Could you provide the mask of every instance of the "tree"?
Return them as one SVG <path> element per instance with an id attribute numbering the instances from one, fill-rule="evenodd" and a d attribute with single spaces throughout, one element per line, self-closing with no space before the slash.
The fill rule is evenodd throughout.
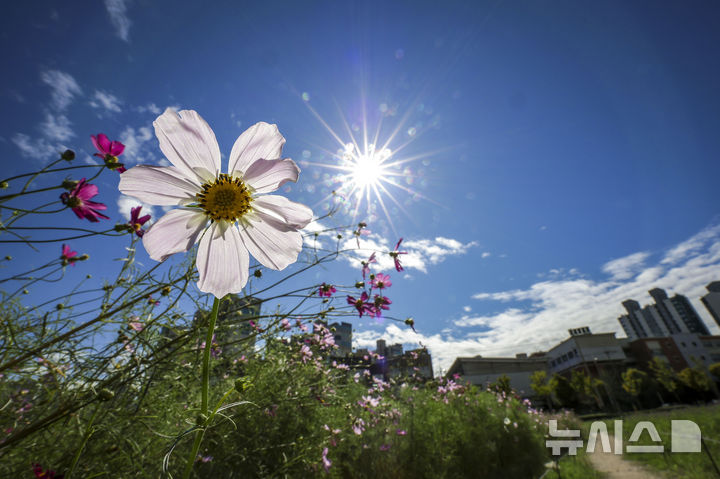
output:
<path id="1" fill-rule="evenodd" d="M 703 393 L 710 391 L 711 387 L 711 380 L 703 370 L 697 367 L 693 368 L 686 368 L 678 373 L 678 378 L 681 383 L 689 389 L 696 392 Z"/>
<path id="2" fill-rule="evenodd" d="M 592 377 L 579 370 L 574 370 L 571 375 L 570 384 L 581 402 L 591 403 L 593 398 L 596 401 L 598 408 L 601 408 L 601 401 L 597 392 L 597 388 L 605 384 L 600 380 Z"/>
<path id="3" fill-rule="evenodd" d="M 547 379 L 547 375 L 546 371 L 542 370 L 534 371 L 531 377 L 531 387 L 536 394 L 541 397 L 544 398 L 548 406 L 553 407 L 552 392 L 552 386 Z"/>
<path id="4" fill-rule="evenodd" d="M 709 366 L 709 372 L 716 378 L 720 379 L 720 362 L 713 364 Z"/>
<path id="5" fill-rule="evenodd" d="M 654 377 L 662 386 L 666 391 L 672 393 L 677 401 L 680 402 L 677 392 L 679 385 L 677 375 L 670 367 L 667 362 L 658 357 L 654 357 L 648 365 Z"/>
<path id="6" fill-rule="evenodd" d="M 626 392 L 632 396 L 634 405 L 639 403 L 638 398 L 648 384 L 648 374 L 635 368 L 629 368 L 621 374 L 623 382 L 622 387 Z"/>
<path id="7" fill-rule="evenodd" d="M 555 373 L 548 382 L 550 390 L 561 406 L 569 407 L 575 404 L 576 400 L 575 393 L 568 380 L 568 379 L 563 376 Z"/>

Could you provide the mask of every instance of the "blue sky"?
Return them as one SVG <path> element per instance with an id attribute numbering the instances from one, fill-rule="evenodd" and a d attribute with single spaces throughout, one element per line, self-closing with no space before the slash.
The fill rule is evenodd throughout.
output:
<path id="1" fill-rule="evenodd" d="M 0 142 L 5 177 L 45 164 L 59 148 L 72 147 L 83 162 L 94 152 L 88 136 L 100 132 L 127 143 L 126 164 L 163 162 L 151 123 L 167 106 L 197 110 L 212 127 L 226 156 L 239 133 L 257 121 L 276 123 L 287 140 L 284 152 L 303 167 L 299 182 L 282 193 L 324 214 L 329 192 L 338 188 L 335 151 L 352 138 L 343 123 L 361 143 L 363 125 L 393 152 L 389 162 L 403 162 L 387 177 L 404 188 L 385 183 L 388 192 L 373 198 L 370 212 L 365 201 L 354 220 L 366 220 L 373 235 L 364 238 L 366 247 L 392 248 L 400 235 L 408 249 L 405 275 L 391 271 L 393 315 L 415 318 L 419 335 L 392 324 L 356 320 L 356 346 L 369 346 L 379 337 L 429 346 L 438 366 L 447 368 L 456 355 L 498 356 L 541 350 L 566 337 L 568 327 L 590 326 L 593 331 L 619 331 L 620 301 L 630 297 L 648 303 L 647 289 L 658 286 L 688 295 L 713 332 L 719 331 L 699 301 L 706 283 L 720 278 L 720 167 L 719 8 L 715 2 L 693 2 L 693 9 L 675 2 L 391 2 L 185 2 L 108 0 L 67 5 L 49 1 L 18 5 L 3 15 Z M 99 276 L 111 263 L 101 244 L 77 242 L 74 249 L 89 252 L 94 259 L 69 272 L 80 279 L 88 270 Z M 132 205 L 118 198 L 116 176 L 106 173 L 97 181 L 114 223 Z M 349 284 L 360 278 L 356 268 L 344 261 L 306 280 Z M 40 264 L 58 252 L 11 246 L 6 249 L 28 265 Z M 328 226 L 352 223 L 352 209 L 322 223 Z M 67 224 L 77 222 L 68 211 Z"/>

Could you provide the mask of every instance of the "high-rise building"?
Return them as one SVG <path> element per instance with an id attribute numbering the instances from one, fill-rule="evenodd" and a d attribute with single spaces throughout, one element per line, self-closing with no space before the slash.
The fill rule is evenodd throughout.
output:
<path id="1" fill-rule="evenodd" d="M 335 354 L 339 356 L 346 356 L 352 352 L 352 323 L 342 322 L 340 323 L 332 323 L 329 327 L 334 336 L 334 340 L 337 347 Z"/>
<path id="2" fill-rule="evenodd" d="M 253 333 L 253 329 L 249 323 L 250 319 L 257 322 L 261 312 L 262 300 L 249 296 L 241 297 L 235 294 L 229 294 L 220 302 L 215 330 L 216 341 L 221 345 L 223 357 L 231 357 L 243 354 L 248 354 L 254 350 L 255 341 Z M 204 321 L 209 316 L 209 312 L 204 310 L 198 310 L 195 315 L 195 321 Z"/>
<path id="3" fill-rule="evenodd" d="M 709 335 L 708 329 L 686 297 L 677 293 L 669 299 L 664 289 L 654 288 L 648 292 L 655 299 L 655 304 L 641 308 L 637 301 L 629 299 L 622 303 L 627 312 L 626 316 L 622 315 L 618 319 L 627 335 L 631 339 L 654 337 L 665 337 L 677 334 L 692 334 Z"/>
<path id="4" fill-rule="evenodd" d="M 718 325 L 720 325 L 720 281 L 714 281 L 707 285 L 706 288 L 709 293 L 702 297 L 701 300 Z"/>
<path id="5" fill-rule="evenodd" d="M 677 294 L 668 300 L 673 304 L 675 311 L 681 320 L 685 325 L 689 333 L 692 333 L 702 335 L 711 335 L 707 327 L 698 314 L 686 296 Z"/>

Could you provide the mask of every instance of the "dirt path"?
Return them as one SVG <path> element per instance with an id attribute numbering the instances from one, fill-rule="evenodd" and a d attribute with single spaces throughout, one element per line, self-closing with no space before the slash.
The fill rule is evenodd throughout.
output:
<path id="1" fill-rule="evenodd" d="M 587 455 L 593 467 L 598 471 L 606 474 L 608 479 L 661 479 L 662 476 L 649 472 L 639 464 L 628 460 L 623 459 L 622 455 L 617 455 L 613 453 L 603 453 L 599 443 L 594 452 Z M 614 439 L 610 435 L 610 443 L 614 445 Z"/>

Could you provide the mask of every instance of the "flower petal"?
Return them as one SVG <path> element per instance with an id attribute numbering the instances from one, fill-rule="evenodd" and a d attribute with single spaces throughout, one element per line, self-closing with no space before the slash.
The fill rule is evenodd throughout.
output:
<path id="1" fill-rule="evenodd" d="M 272 195 L 265 195 L 257 198 L 253 201 L 253 208 L 255 208 L 260 212 L 281 220 L 293 228 L 300 229 L 305 227 L 312 220 L 313 214 L 312 210 L 308 207 L 302 204 L 293 202 L 282 196 Z"/>
<path id="2" fill-rule="evenodd" d="M 143 236 L 143 244 L 150 257 L 157 261 L 163 261 L 172 254 L 187 251 L 196 242 L 199 235 L 205 228 L 206 218 L 204 214 L 194 211 L 183 209 L 175 209 L 166 214 L 151 226 Z"/>
<path id="3" fill-rule="evenodd" d="M 185 201 L 194 201 L 196 193 L 200 191 L 200 185 L 190 179 L 181 171 L 174 167 L 163 167 L 140 165 L 132 168 L 120 175 L 119 190 L 123 193 L 146 203 L 156 205 L 178 205 Z"/>
<path id="4" fill-rule="evenodd" d="M 263 122 L 259 122 L 249 128 L 240 135 L 233 146 L 229 159 L 229 173 L 232 175 L 243 176 L 250 165 L 259 159 L 276 159 L 281 158 L 282 148 L 285 143 L 285 138 L 280 134 L 276 125 Z"/>
<path id="5" fill-rule="evenodd" d="M 249 166 L 244 175 L 244 181 L 255 190 L 256 193 L 268 193 L 276 190 L 288 181 L 296 182 L 301 171 L 292 159 L 283 159 L 267 160 L 259 159 Z"/>
<path id="6" fill-rule="evenodd" d="M 300 232 L 280 221 L 261 213 L 257 212 L 260 221 L 251 220 L 240 226 L 240 234 L 245 245 L 249 251 L 260 263 L 269 268 L 277 270 L 281 270 L 297 260 L 298 255 L 302 248 L 302 236 Z"/>
<path id="7" fill-rule="evenodd" d="M 110 145 L 109 153 L 113 156 L 117 156 L 116 157 L 120 155 L 124 152 L 125 146 L 124 144 L 118 141 L 112 141 Z"/>
<path id="8" fill-rule="evenodd" d="M 198 288 L 202 291 L 213 294 L 216 298 L 221 298 L 227 294 L 240 292 L 247 282 L 249 273 L 249 259 L 248 252 L 241 239 L 237 227 L 232 225 L 222 232 L 222 228 L 216 221 L 200 240 L 196 261 L 199 274 Z"/>
<path id="9" fill-rule="evenodd" d="M 193 179 L 197 178 L 201 183 L 217 176 L 220 170 L 221 157 L 219 147 L 213 131 L 197 112 L 190 110 L 183 110 L 178 112 L 169 108 L 153 122 L 160 147 L 166 157 L 173 165 Z"/>
<path id="10" fill-rule="evenodd" d="M 108 137 L 105 134 L 101 133 L 96 136 L 98 137 L 91 136 L 95 147 L 102 153 L 105 154 L 109 153 L 110 141 Z"/>

